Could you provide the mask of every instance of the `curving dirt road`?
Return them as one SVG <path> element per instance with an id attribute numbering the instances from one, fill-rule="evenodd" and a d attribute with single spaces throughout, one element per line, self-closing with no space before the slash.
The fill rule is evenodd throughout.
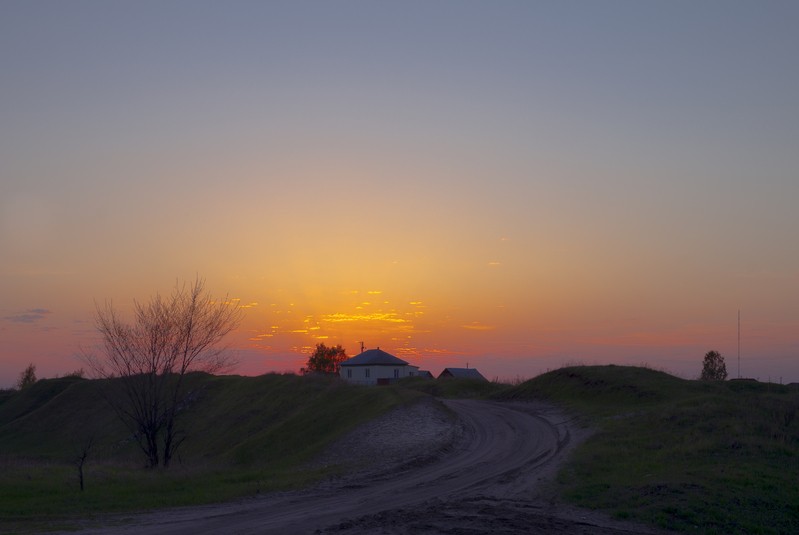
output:
<path id="1" fill-rule="evenodd" d="M 91 531 L 95 533 L 177 534 L 218 533 L 348 533 L 478 533 L 488 531 L 495 533 L 597 533 L 601 534 L 638 533 L 644 530 L 584 516 L 579 518 L 569 511 L 555 511 L 532 494 L 537 481 L 551 475 L 570 439 L 570 425 L 556 412 L 529 404 L 509 404 L 470 400 L 454 400 L 444 402 L 461 420 L 463 428 L 462 438 L 447 451 L 439 453 L 434 460 L 415 467 L 394 467 L 390 470 L 324 488 L 248 500 L 236 503 L 170 510 L 116 519 L 125 524 Z"/>

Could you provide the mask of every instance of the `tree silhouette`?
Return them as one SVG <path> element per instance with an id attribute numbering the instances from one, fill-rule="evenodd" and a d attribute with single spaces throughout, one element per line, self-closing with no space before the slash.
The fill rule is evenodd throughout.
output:
<path id="1" fill-rule="evenodd" d="M 106 382 L 114 391 L 107 392 L 106 399 L 135 436 L 149 467 L 167 466 L 185 437 L 176 424 L 179 410 L 185 406 L 188 398 L 183 377 L 190 371 L 217 372 L 231 367 L 234 363 L 220 343 L 225 336 L 237 327 L 242 317 L 242 310 L 236 301 L 212 299 L 204 290 L 204 281 L 198 278 L 191 286 L 177 286 L 171 296 L 166 298 L 157 295 L 147 303 L 134 302 L 134 318 L 131 324 L 124 322 L 110 303 L 97 307 L 95 322 L 103 340 L 102 356 L 98 358 L 90 355 L 85 358 L 97 376 L 115 380 Z"/>
<path id="2" fill-rule="evenodd" d="M 37 380 L 36 373 L 36 366 L 31 362 L 20 374 L 19 378 L 17 382 L 17 389 L 22 390 L 34 384 Z"/>
<path id="3" fill-rule="evenodd" d="M 710 381 L 722 381 L 726 379 L 728 375 L 724 359 L 722 355 L 716 351 L 712 350 L 705 354 L 703 362 L 703 366 L 700 378 L 701 380 Z"/>
<path id="4" fill-rule="evenodd" d="M 305 370 L 306 373 L 315 372 L 335 374 L 339 373 L 340 364 L 348 358 L 344 349 L 340 344 L 334 347 L 328 347 L 321 343 L 316 345 L 315 350 L 308 359 Z"/>

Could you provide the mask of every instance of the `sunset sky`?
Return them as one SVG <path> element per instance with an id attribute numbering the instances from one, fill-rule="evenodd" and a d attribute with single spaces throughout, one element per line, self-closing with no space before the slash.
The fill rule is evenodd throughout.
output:
<path id="1" fill-rule="evenodd" d="M 487 378 L 527 378 L 568 363 L 646 364 L 690 379 L 699 375 L 703 353 L 715 348 L 726 357 L 730 377 L 738 377 L 737 315 L 741 311 L 741 376 L 777 381 L 799 380 L 799 1 L 284 1 L 6 1 L 0 2 L 0 387 L 11 387 L 26 364 L 35 362 L 39 377 L 60 376 L 83 366 L 74 356 L 95 346 L 94 305 L 110 299 L 121 310 L 200 275 L 213 294 L 233 298 L 247 308 L 244 323 L 230 338 L 244 375 L 300 369 L 314 343 L 342 344 L 350 355 L 377 346 L 436 374 L 448 366 L 476 366 Z"/>

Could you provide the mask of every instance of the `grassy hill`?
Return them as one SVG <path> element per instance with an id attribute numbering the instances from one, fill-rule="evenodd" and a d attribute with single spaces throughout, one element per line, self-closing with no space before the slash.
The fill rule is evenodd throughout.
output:
<path id="1" fill-rule="evenodd" d="M 683 380 L 651 369 L 617 366 L 582 366 L 556 370 L 499 393 L 499 399 L 548 399 L 582 414 L 598 431 L 574 453 L 571 463 L 559 474 L 555 489 L 575 505 L 605 510 L 620 518 L 630 518 L 689 533 L 799 533 L 799 388 L 750 381 L 704 382 Z"/>
<path id="2" fill-rule="evenodd" d="M 114 382 L 68 378 L 43 380 L 0 401 L 0 517 L 7 521 L 48 518 L 78 517 L 97 512 L 131 510 L 168 505 L 203 503 L 302 485 L 325 474 L 303 467 L 316 453 L 353 427 L 398 405 L 414 401 L 424 394 L 406 389 L 356 387 L 323 377 L 299 377 L 291 375 L 269 375 L 250 377 L 193 374 L 187 378 L 192 399 L 179 419 L 188 437 L 178 453 L 178 458 L 168 470 L 142 470 L 143 459 L 129 433 L 103 399 L 104 392 L 113 391 Z M 95 439 L 86 468 L 86 491 L 79 491 L 76 467 L 71 462 L 89 436 Z"/>
<path id="3" fill-rule="evenodd" d="M 604 510 L 622 519 L 632 519 L 687 533 L 799 533 L 799 388 L 745 381 L 710 383 L 684 380 L 650 369 L 620 366 L 580 366 L 555 370 L 513 387 L 494 383 L 411 381 L 385 388 L 356 387 L 322 377 L 267 375 L 256 377 L 192 375 L 188 378 L 192 397 L 181 418 L 188 437 L 170 470 L 145 470 L 137 447 L 101 396 L 115 383 L 74 378 L 43 380 L 22 391 L 0 397 L 0 530 L 69 528 L 71 519 L 82 519 L 95 513 L 205 503 L 303 485 L 325 475 L 321 469 L 309 469 L 307 461 L 342 434 L 391 408 L 430 395 L 450 397 L 488 397 L 501 400 L 544 399 L 568 408 L 597 431 L 579 448 L 553 484 L 553 490 L 576 505 Z M 86 491 L 79 492 L 76 467 L 71 463 L 86 438 L 96 437 L 86 469 Z"/>

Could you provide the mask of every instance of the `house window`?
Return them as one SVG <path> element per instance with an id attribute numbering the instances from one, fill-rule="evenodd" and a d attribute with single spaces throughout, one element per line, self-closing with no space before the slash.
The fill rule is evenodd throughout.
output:
<path id="1" fill-rule="evenodd" d="M 371 369 L 367 368 L 365 370 L 365 377 L 368 378 L 370 377 L 370 370 Z"/>
<path id="2" fill-rule="evenodd" d="M 399 378 L 399 369 L 394 369 L 394 379 Z"/>
<path id="3" fill-rule="evenodd" d="M 348 368 L 347 371 L 347 378 L 352 378 L 352 370 Z"/>

